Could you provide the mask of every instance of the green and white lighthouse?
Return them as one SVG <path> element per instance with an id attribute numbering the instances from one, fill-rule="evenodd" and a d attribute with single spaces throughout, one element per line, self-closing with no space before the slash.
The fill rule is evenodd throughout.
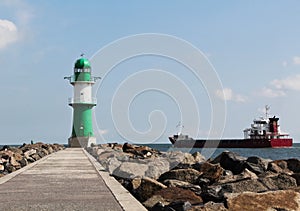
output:
<path id="1" fill-rule="evenodd" d="M 96 139 L 93 132 L 92 119 L 92 108 L 97 104 L 96 98 L 92 98 L 92 86 L 96 81 L 100 77 L 92 77 L 91 72 L 91 66 L 89 61 L 85 58 L 81 57 L 82 58 L 77 59 L 74 66 L 74 75 L 64 78 L 69 80 L 70 84 L 74 86 L 74 93 L 73 98 L 69 98 L 69 104 L 73 109 L 73 119 L 72 132 L 71 136 L 68 140 L 69 147 L 87 147 L 92 145 L 90 144 L 96 144 Z"/>

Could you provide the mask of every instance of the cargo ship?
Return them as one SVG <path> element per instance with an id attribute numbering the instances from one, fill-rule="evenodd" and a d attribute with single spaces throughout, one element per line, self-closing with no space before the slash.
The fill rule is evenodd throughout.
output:
<path id="1" fill-rule="evenodd" d="M 275 116 L 268 118 L 268 112 L 269 108 L 270 107 L 266 106 L 266 117 L 261 117 L 253 120 L 253 122 L 249 128 L 244 129 L 244 138 L 240 139 L 194 139 L 190 137 L 179 132 L 179 133 L 169 138 L 174 147 L 181 148 L 216 148 L 214 147 L 223 148 L 268 148 L 291 147 L 293 144 L 293 139 L 286 133 L 281 133 L 279 123 L 278 125 L 279 118 Z"/>

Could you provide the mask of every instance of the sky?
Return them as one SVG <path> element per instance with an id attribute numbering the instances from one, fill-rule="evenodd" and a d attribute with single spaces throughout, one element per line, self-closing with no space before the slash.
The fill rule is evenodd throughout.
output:
<path id="1" fill-rule="evenodd" d="M 290 133 L 295 142 L 300 142 L 299 119 L 300 95 L 300 2 L 295 0 L 275 1 L 267 0 L 241 1 L 237 0 L 219 1 L 214 0 L 190 1 L 167 0 L 163 1 L 100 1 L 94 0 L 84 1 L 35 0 L 0 0 L 0 33 L 1 93 L 0 144 L 19 144 L 40 141 L 48 143 L 66 143 L 71 133 L 72 109 L 68 104 L 68 98 L 73 96 L 73 88 L 64 77 L 72 75 L 74 63 L 83 52 L 91 62 L 93 75 L 103 78 L 92 87 L 98 103 L 94 110 L 94 129 L 98 143 L 107 142 L 169 143 L 167 137 L 177 132 L 176 126 L 180 120 L 184 126 L 183 132 L 199 137 L 221 136 L 217 128 L 222 127 L 222 138 L 243 137 L 243 129 L 249 126 L 253 119 L 264 115 L 264 105 L 270 105 L 270 115 L 280 116 L 281 131 Z M 191 67 L 198 62 L 202 71 L 195 73 Z M 143 47 L 147 49 L 135 56 L 131 53 Z M 108 66 L 113 59 L 118 59 L 112 66 Z M 165 52 L 161 56 L 158 51 Z"/>

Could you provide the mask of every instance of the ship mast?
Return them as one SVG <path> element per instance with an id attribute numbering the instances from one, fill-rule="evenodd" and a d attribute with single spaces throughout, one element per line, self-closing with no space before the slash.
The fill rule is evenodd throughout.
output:
<path id="1" fill-rule="evenodd" d="M 184 127 L 182 123 L 181 122 L 180 120 L 179 122 L 176 126 L 177 129 L 178 127 L 178 135 L 182 134 L 182 130 Z"/>
<path id="2" fill-rule="evenodd" d="M 265 105 L 265 111 L 266 119 L 268 119 L 269 113 L 268 113 L 270 109 L 270 106 L 269 105 Z"/>

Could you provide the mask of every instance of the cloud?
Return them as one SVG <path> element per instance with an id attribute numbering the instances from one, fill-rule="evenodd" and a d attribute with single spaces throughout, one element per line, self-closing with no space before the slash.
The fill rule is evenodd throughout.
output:
<path id="1" fill-rule="evenodd" d="M 299 65 L 300 63 L 300 57 L 298 56 L 294 56 L 293 59 L 293 64 Z"/>
<path id="2" fill-rule="evenodd" d="M 270 84 L 276 88 L 276 89 L 283 90 L 289 90 L 300 91 L 300 74 L 297 74 L 297 75 L 286 77 L 288 78 L 282 79 L 277 79 L 273 80 Z"/>
<path id="3" fill-rule="evenodd" d="M 265 87 L 259 92 L 260 97 L 261 96 L 271 98 L 281 97 L 286 95 L 286 93 L 282 90 L 273 89 Z"/>
<path id="4" fill-rule="evenodd" d="M 15 24 L 12 22 L 8 20 L 0 19 L 0 49 L 3 48 L 4 48 L 8 45 L 17 41 L 18 39 L 18 30 Z"/>
<path id="5" fill-rule="evenodd" d="M 224 88 L 223 90 L 217 90 L 216 92 L 216 96 L 223 100 L 227 101 L 242 102 L 246 102 L 246 97 L 242 95 L 234 93 L 232 89 L 228 88 Z"/>
<path id="6" fill-rule="evenodd" d="M 289 91 L 300 91 L 300 74 L 298 74 L 296 75 L 291 76 L 281 79 L 276 79 L 270 82 L 270 83 L 269 87 L 265 87 L 261 90 L 257 93 L 259 93 L 258 95 L 271 98 L 281 97 L 286 96 L 288 90 Z"/>

